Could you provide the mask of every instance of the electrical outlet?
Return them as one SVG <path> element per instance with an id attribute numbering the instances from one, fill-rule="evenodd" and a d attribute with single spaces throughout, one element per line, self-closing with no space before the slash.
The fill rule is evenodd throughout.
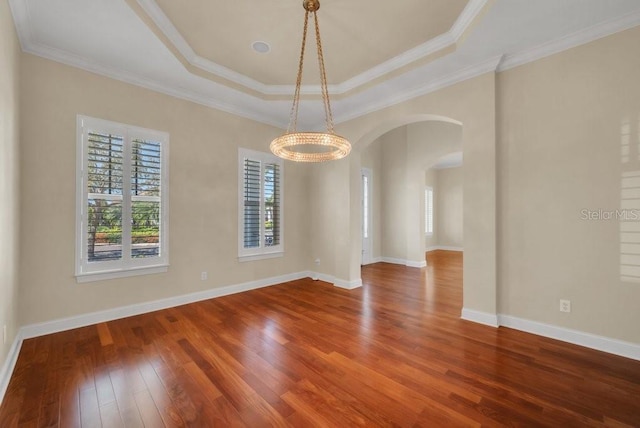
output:
<path id="1" fill-rule="evenodd" d="M 571 304 L 570 300 L 562 300 L 561 298 L 560 303 L 560 311 L 563 312 L 570 313 L 571 311 Z"/>
<path id="2" fill-rule="evenodd" d="M 208 272 L 204 271 L 202 272 L 201 273 L 201 280 L 204 281 L 208 279 Z"/>
<path id="3" fill-rule="evenodd" d="M 320 260 L 318 257 L 316 260 L 315 258 L 315 264 L 316 266 L 320 266 L 321 261 Z"/>

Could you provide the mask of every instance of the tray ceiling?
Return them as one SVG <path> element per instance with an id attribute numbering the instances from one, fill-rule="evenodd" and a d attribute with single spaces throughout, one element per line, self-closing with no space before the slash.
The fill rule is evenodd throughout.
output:
<path id="1" fill-rule="evenodd" d="M 299 0 L 191 0 L 178 2 L 170 0 L 9 0 L 23 51 L 188 100 L 281 127 L 286 126 L 299 52 L 304 11 Z M 334 115 L 338 123 L 487 72 L 504 70 L 640 24 L 640 0 L 406 0 L 386 1 L 322 0 L 319 16 Z M 322 106 L 318 101 L 317 68 L 314 45 L 309 44 L 306 58 L 300 121 L 301 126 L 312 127 L 322 124 Z M 266 54 L 254 53 L 250 44 L 258 40 L 268 42 L 272 50 Z"/>

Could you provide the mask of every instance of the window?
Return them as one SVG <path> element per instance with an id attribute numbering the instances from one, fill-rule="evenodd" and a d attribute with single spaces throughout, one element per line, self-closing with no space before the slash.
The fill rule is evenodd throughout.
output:
<path id="1" fill-rule="evenodd" d="M 369 238 L 369 175 L 362 173 L 362 189 L 363 193 L 362 197 L 363 213 L 363 238 Z"/>
<path id="2" fill-rule="evenodd" d="M 282 183 L 283 169 L 283 160 L 270 154 L 243 149 L 239 149 L 239 259 L 243 261 L 282 256 L 284 251 L 283 234 L 283 187 Z"/>
<path id="3" fill-rule="evenodd" d="M 433 235 L 433 189 L 428 186 L 425 190 L 425 235 Z"/>
<path id="4" fill-rule="evenodd" d="M 77 244 L 76 277 L 81 282 L 166 271 L 168 263 L 168 176 L 167 172 L 169 139 L 168 134 L 78 115 Z"/>

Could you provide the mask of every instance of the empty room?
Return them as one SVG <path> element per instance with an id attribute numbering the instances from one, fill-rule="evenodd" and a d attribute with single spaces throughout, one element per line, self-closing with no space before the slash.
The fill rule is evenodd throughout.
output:
<path id="1" fill-rule="evenodd" d="M 640 427 L 640 2 L 636 0 L 280 0 L 276 1 L 66 0 L 0 0 L 0 427 L 347 427 L 358 426 L 451 427 L 455 426 Z"/>

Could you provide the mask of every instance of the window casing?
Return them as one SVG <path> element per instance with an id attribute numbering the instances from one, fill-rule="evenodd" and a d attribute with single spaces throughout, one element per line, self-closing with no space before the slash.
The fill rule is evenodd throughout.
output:
<path id="1" fill-rule="evenodd" d="M 284 200 L 283 195 L 283 160 L 271 154 L 244 149 L 239 149 L 238 182 L 239 196 L 238 221 L 238 256 L 241 261 L 245 261 L 282 256 L 284 252 L 283 213 Z"/>
<path id="2" fill-rule="evenodd" d="M 165 133 L 78 115 L 77 122 L 78 148 L 77 156 L 76 275 L 78 282 L 91 281 L 166 271 L 169 262 L 168 247 L 168 170 L 169 136 Z"/>
<path id="3" fill-rule="evenodd" d="M 425 190 L 425 235 L 433 235 L 433 189 L 428 186 Z"/>

